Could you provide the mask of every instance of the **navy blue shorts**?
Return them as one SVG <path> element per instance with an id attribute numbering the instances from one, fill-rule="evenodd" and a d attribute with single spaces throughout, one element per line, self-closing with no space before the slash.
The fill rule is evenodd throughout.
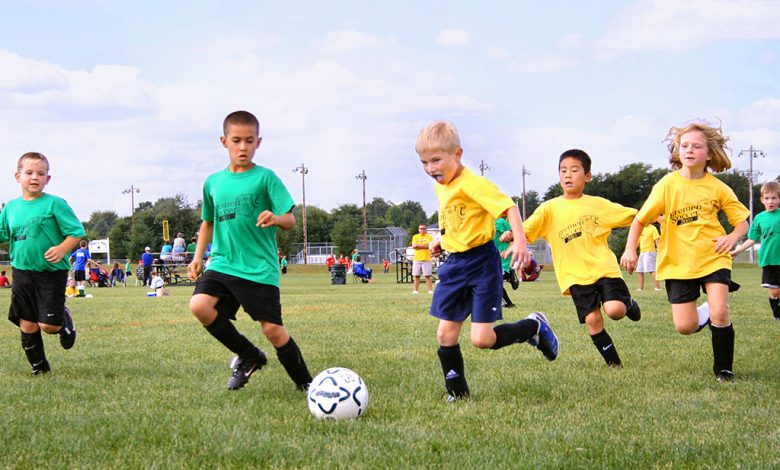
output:
<path id="1" fill-rule="evenodd" d="M 462 253 L 452 253 L 438 268 L 439 281 L 434 292 L 429 314 L 442 320 L 463 321 L 471 314 L 473 323 L 491 323 L 502 319 L 502 289 L 503 279 L 500 255 L 492 241 Z"/>
<path id="2" fill-rule="evenodd" d="M 264 321 L 283 326 L 282 320 L 279 288 L 272 285 L 263 284 L 211 270 L 206 270 L 197 281 L 193 295 L 204 294 L 219 298 L 215 308 L 219 314 L 235 321 L 238 308 L 242 306 L 252 319 L 256 321 Z"/>

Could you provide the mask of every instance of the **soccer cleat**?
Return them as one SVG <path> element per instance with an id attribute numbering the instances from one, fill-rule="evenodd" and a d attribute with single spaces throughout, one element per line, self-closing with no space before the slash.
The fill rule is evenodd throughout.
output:
<path id="1" fill-rule="evenodd" d="M 430 295 L 432 295 L 434 293 L 433 290 L 429 290 L 428 293 Z"/>
<path id="2" fill-rule="evenodd" d="M 296 390 L 305 392 L 309 392 L 308 391 L 310 387 L 310 383 L 305 383 L 301 384 L 296 384 Z"/>
<path id="3" fill-rule="evenodd" d="M 612 362 L 607 364 L 608 368 L 613 369 L 622 369 L 623 367 L 622 363 L 620 362 Z"/>
<path id="4" fill-rule="evenodd" d="M 67 306 L 64 309 L 64 319 L 62 327 L 59 333 L 61 346 L 66 350 L 71 348 L 74 346 L 76 339 L 76 332 L 71 313 Z"/>
<path id="5" fill-rule="evenodd" d="M 533 312 L 525 318 L 535 320 L 538 322 L 539 326 L 536 334 L 528 340 L 528 343 L 540 350 L 548 361 L 552 361 L 557 358 L 559 346 L 559 342 L 557 337 L 552 330 L 546 317 L 542 312 Z"/>
<path id="6" fill-rule="evenodd" d="M 626 316 L 633 321 L 639 321 L 641 317 L 641 310 L 637 302 L 632 298 L 629 305 L 626 310 Z"/>
<path id="7" fill-rule="evenodd" d="M 456 402 L 468 400 L 470 397 L 470 393 L 456 394 L 453 392 L 446 392 L 441 398 L 448 404 L 456 403 Z"/>
<path id="8" fill-rule="evenodd" d="M 412 292 L 413 295 L 418 295 L 419 293 L 419 292 L 415 290 L 413 291 Z"/>
<path id="9" fill-rule="evenodd" d="M 33 365 L 33 368 L 31 373 L 33 376 L 37 376 L 45 374 L 50 372 L 50 366 L 47 360 L 43 359 L 42 361 L 37 364 Z"/>
<path id="10" fill-rule="evenodd" d="M 716 374 L 717 380 L 719 383 L 730 382 L 734 381 L 735 377 L 735 374 L 731 371 L 724 369 L 723 369 Z"/>
<path id="11" fill-rule="evenodd" d="M 267 364 L 267 358 L 264 352 L 258 348 L 256 348 L 258 355 L 254 358 L 250 359 L 234 356 L 231 360 L 231 366 L 233 370 L 232 374 L 228 381 L 228 390 L 236 390 L 244 387 L 253 373 Z"/>
<path id="12" fill-rule="evenodd" d="M 514 308 L 517 306 L 513 303 L 504 303 L 502 307 L 505 308 Z"/>
<path id="13" fill-rule="evenodd" d="M 509 274 L 509 278 L 508 280 L 512 289 L 516 291 L 519 287 L 520 282 L 517 276 L 517 275 L 516 271 L 510 269 Z"/>

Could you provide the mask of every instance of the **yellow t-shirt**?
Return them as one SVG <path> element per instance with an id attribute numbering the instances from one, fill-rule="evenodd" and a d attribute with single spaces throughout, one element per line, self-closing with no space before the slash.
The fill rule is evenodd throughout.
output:
<path id="1" fill-rule="evenodd" d="M 67 286 L 65 290 L 65 295 L 68 296 L 76 296 L 80 293 L 79 292 L 76 286 L 72 287 Z"/>
<path id="2" fill-rule="evenodd" d="M 439 201 L 439 223 L 442 249 L 452 252 L 464 252 L 492 241 L 494 236 L 494 221 L 516 203 L 506 195 L 494 184 L 483 177 L 476 175 L 467 168 L 463 168 L 461 174 L 452 181 L 446 184 L 436 184 L 435 188 Z"/>
<path id="3" fill-rule="evenodd" d="M 718 219 L 719 210 L 724 211 L 730 223 L 735 226 L 749 217 L 749 212 L 738 200 L 733 191 L 727 185 L 708 173 L 703 178 L 694 180 L 686 179 L 676 171 L 663 177 L 653 188 L 649 197 L 640 210 L 637 219 L 645 225 L 656 220 L 659 215 L 663 214 L 657 264 L 657 279 L 696 279 L 712 273 L 720 269 L 732 269 L 732 260 L 728 252 L 721 254 L 716 253 L 714 240 L 726 234 Z"/>
<path id="4" fill-rule="evenodd" d="M 656 248 L 655 241 L 659 239 L 660 237 L 659 233 L 655 226 L 651 224 L 652 225 L 646 225 L 640 235 L 639 246 L 640 244 L 640 253 L 649 252 L 657 252 Z"/>
<path id="5" fill-rule="evenodd" d="M 615 255 L 608 246 L 608 238 L 612 229 L 630 225 L 637 211 L 600 197 L 585 195 L 577 199 L 566 199 L 560 196 L 545 202 L 524 222 L 524 229 L 529 244 L 539 238 L 543 238 L 550 244 L 556 276 L 562 293 L 569 294 L 569 288 L 573 285 L 591 285 L 603 277 L 622 278 L 622 274 Z"/>
<path id="6" fill-rule="evenodd" d="M 431 261 L 432 258 L 430 250 L 426 249 L 415 249 L 414 254 L 413 261 Z M 434 239 L 430 234 L 426 233 L 425 235 L 415 234 L 412 238 L 412 245 L 417 244 L 428 244 Z"/>

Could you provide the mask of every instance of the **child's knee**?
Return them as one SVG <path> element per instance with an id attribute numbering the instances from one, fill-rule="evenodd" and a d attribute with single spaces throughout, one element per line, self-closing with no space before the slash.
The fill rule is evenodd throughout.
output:
<path id="1" fill-rule="evenodd" d="M 603 304 L 604 311 L 607 316 L 615 320 L 623 318 L 626 314 L 627 309 L 625 304 L 620 301 L 608 301 Z"/>

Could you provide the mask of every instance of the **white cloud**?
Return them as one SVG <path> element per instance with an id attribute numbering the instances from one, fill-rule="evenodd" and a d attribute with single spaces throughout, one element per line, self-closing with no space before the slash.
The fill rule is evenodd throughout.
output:
<path id="1" fill-rule="evenodd" d="M 611 58 L 630 51 L 662 50 L 679 51 L 689 50 L 716 41 L 730 39 L 780 39 L 780 30 L 777 26 L 780 21 L 780 3 L 772 0 L 641 0 L 618 15 L 609 29 L 594 43 L 599 58 Z"/>
<path id="2" fill-rule="evenodd" d="M 737 116 L 737 124 L 741 127 L 756 127 L 761 128 L 776 127 L 780 127 L 780 99 L 774 98 L 767 98 L 750 103 L 747 107 L 738 111 Z"/>
<path id="3" fill-rule="evenodd" d="M 574 33 L 563 36 L 559 40 L 557 46 L 561 49 L 571 49 L 580 47 L 583 45 L 584 39 L 583 35 L 579 33 Z"/>
<path id="4" fill-rule="evenodd" d="M 397 45 L 398 41 L 396 37 L 391 35 L 383 36 L 349 29 L 351 30 L 330 31 L 320 42 L 318 48 L 323 52 L 329 54 L 343 54 L 366 49 L 370 49 L 393 46 Z"/>
<path id="5" fill-rule="evenodd" d="M 578 64 L 578 61 L 564 56 L 549 55 L 530 58 L 518 58 L 514 59 L 509 62 L 509 69 L 515 72 L 523 74 L 530 73 L 547 73 L 554 72 L 570 68 Z"/>
<path id="6" fill-rule="evenodd" d="M 24 58 L 11 51 L 0 49 L 0 83 L 0 93 L 4 90 L 31 91 L 49 88 L 63 88 L 67 86 L 67 81 L 64 70 L 58 66 L 47 62 Z"/>
<path id="7" fill-rule="evenodd" d="M 446 47 L 459 47 L 468 46 L 470 43 L 470 34 L 466 31 L 462 29 L 442 29 L 436 36 L 435 40 L 438 45 Z"/>
<path id="8" fill-rule="evenodd" d="M 501 61 L 511 58 L 511 51 L 503 47 L 495 46 L 490 46 L 487 50 L 487 55 L 488 59 L 492 60 Z"/>

